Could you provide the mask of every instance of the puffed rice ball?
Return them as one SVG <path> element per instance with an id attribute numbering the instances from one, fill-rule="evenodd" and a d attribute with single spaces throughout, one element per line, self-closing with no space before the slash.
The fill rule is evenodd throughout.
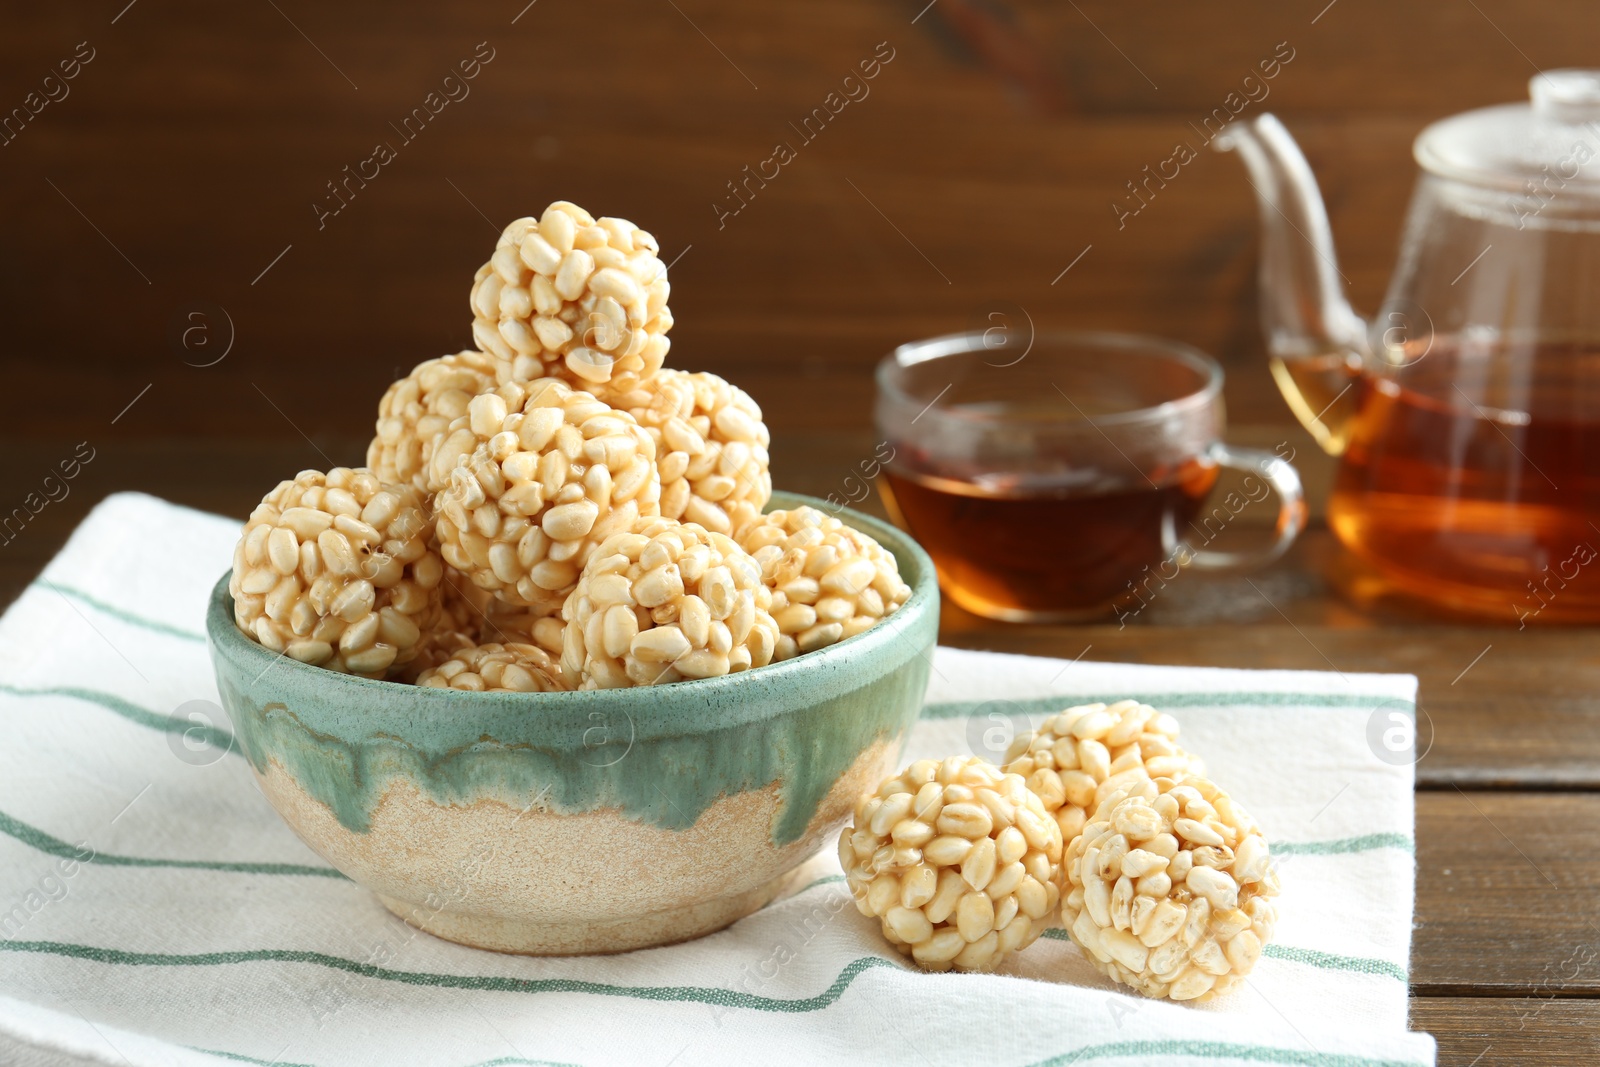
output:
<path id="1" fill-rule="evenodd" d="M 481 349 L 511 364 L 513 376 L 522 380 L 557 375 L 585 389 L 603 385 L 626 391 L 661 368 L 669 347 L 667 335 L 673 321 L 667 302 L 670 290 L 655 238 L 624 219 L 595 218 L 576 205 L 561 200 L 548 206 L 539 219 L 519 218 L 504 229 L 491 260 L 477 272 L 471 298 L 474 337 Z"/>
<path id="2" fill-rule="evenodd" d="M 560 614 L 546 615 L 530 609 L 518 610 L 497 602 L 482 632 L 497 635 L 501 640 L 535 645 L 559 660 L 564 648 L 565 623 Z"/>
<path id="3" fill-rule="evenodd" d="M 1179 726 L 1175 719 L 1135 700 L 1122 700 L 1108 706 L 1098 703 L 1067 708 L 1046 721 L 1037 733 L 1019 733 L 1006 751 L 1005 770 L 1022 775 L 1060 825 L 1063 840 L 1069 843 L 1081 832 L 1089 814 L 1112 792 L 1141 777 L 1177 777 L 1204 774 L 1204 764 L 1177 744 Z"/>
<path id="4" fill-rule="evenodd" d="M 415 649 L 411 661 L 403 667 L 390 672 L 390 679 L 416 685 L 419 676 L 479 643 L 475 632 L 455 628 L 448 623 L 441 623 L 431 630 L 425 632 Z"/>
<path id="5" fill-rule="evenodd" d="M 237 625 L 267 648 L 307 663 L 375 678 L 410 663 L 424 634 L 435 626 L 440 614 L 443 561 L 429 545 L 433 527 L 422 495 L 410 484 L 385 484 L 366 469 L 335 468 L 327 473 L 307 470 L 271 490 L 252 513 L 235 550 L 231 588 Z"/>
<path id="6" fill-rule="evenodd" d="M 1177 782 L 1170 778 L 1142 779 L 1112 794 L 1065 853 L 1062 916 L 1070 935 L 1098 970 L 1149 997 L 1204 1001 L 1228 990 L 1250 971 L 1273 932 L 1279 886 L 1265 838 L 1249 815 L 1208 779 L 1192 775 Z"/>
<path id="7" fill-rule="evenodd" d="M 478 588 L 467 576 L 446 564 L 444 582 L 444 611 L 453 628 L 471 638 L 455 648 L 488 643 L 537 645 L 552 656 L 559 657 L 562 651 L 564 623 L 559 614 L 550 615 L 534 609 L 506 604 L 489 591 Z"/>
<path id="8" fill-rule="evenodd" d="M 414 685 L 422 673 L 441 664 L 459 652 L 482 643 L 513 638 L 486 635 L 484 603 L 496 603 L 492 594 L 479 589 L 462 573 L 445 563 L 440 584 L 440 611 L 432 627 L 425 630 L 411 661 L 403 670 L 391 676 Z"/>
<path id="9" fill-rule="evenodd" d="M 884 936 L 925 970 L 994 970 L 1009 953 L 1028 946 L 1041 934 L 1059 898 L 1058 880 L 1062 846 L 1059 830 L 1019 775 L 1005 773 L 977 757 L 917 761 L 857 804 L 853 826 L 841 834 L 838 847 L 848 886 L 862 915 L 880 919 Z"/>
<path id="10" fill-rule="evenodd" d="M 568 689 L 557 663 L 547 652 L 533 645 L 521 643 L 488 643 L 463 649 L 439 665 L 422 672 L 415 683 L 421 686 L 469 691 L 555 692 Z"/>
<path id="11" fill-rule="evenodd" d="M 912 591 L 900 577 L 894 556 L 867 535 L 811 507 L 773 511 L 742 527 L 736 539 L 760 564 L 764 583 L 773 591 L 772 612 L 781 632 L 773 660 L 779 661 L 832 644 L 866 630 L 904 604 Z"/>
<path id="12" fill-rule="evenodd" d="M 720 676 L 771 662 L 778 630 L 767 609 L 771 598 L 755 561 L 731 539 L 697 525 L 659 518 L 639 522 L 633 530 L 612 535 L 594 551 L 563 611 L 566 622 L 562 667 L 572 685 L 587 689 L 663 684 L 685 679 Z"/>
<path id="13" fill-rule="evenodd" d="M 474 397 L 460 423 L 481 443 L 466 456 L 454 457 L 455 431 L 437 447 L 434 466 L 450 463 L 449 481 L 434 499 L 438 543 L 444 560 L 507 604 L 553 615 L 573 588 L 594 547 L 615 532 L 632 529 L 637 518 L 659 514 L 659 483 L 652 440 L 630 416 L 563 382 L 548 379 L 529 386 L 530 397 L 520 411 L 510 412 L 504 399 L 495 392 Z"/>
<path id="14" fill-rule="evenodd" d="M 405 377 L 392 383 L 381 399 L 374 437 L 367 451 L 367 465 L 382 481 L 410 483 L 429 495 L 443 486 L 430 483 L 428 468 L 432 442 L 449 428 L 453 421 L 465 415 L 472 397 L 493 390 L 497 383 L 493 358 L 484 353 L 469 350 L 422 362 Z"/>
<path id="15" fill-rule="evenodd" d="M 697 524 L 727 536 L 760 515 L 771 496 L 768 447 L 771 440 L 759 407 L 747 393 L 712 373 L 690 373 L 666 368 L 627 392 L 607 391 L 606 399 L 615 407 L 629 412 L 654 437 L 662 485 L 661 515 Z"/>

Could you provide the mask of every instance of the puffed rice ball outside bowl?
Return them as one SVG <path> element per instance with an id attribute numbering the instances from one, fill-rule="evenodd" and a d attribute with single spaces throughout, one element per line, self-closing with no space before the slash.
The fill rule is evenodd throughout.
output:
<path id="1" fill-rule="evenodd" d="M 940 606 L 933 564 L 916 542 L 884 522 L 846 510 L 839 517 L 892 552 L 913 595 L 893 616 L 854 637 L 790 660 L 723 676 L 641 687 L 559 692 L 481 692 L 417 686 L 338 673 L 277 655 L 238 631 L 225 575 L 214 590 L 206 623 L 221 700 L 265 796 L 308 845 L 403 919 L 435 935 L 474 947 L 541 955 L 611 952 L 676 942 L 712 932 L 761 907 L 786 887 L 795 869 L 850 818 L 858 799 L 894 770 L 925 695 Z M 820 500 L 775 492 L 770 508 L 825 507 Z"/>

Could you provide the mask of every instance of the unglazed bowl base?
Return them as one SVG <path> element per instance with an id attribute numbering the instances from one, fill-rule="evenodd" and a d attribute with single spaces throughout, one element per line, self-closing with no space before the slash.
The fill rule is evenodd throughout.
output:
<path id="1" fill-rule="evenodd" d="M 792 870 L 755 889 L 629 919 L 604 922 L 563 922 L 539 923 L 430 908 L 375 893 L 384 907 L 411 925 L 440 938 L 466 946 L 508 953 L 546 956 L 614 953 L 681 942 L 716 932 L 759 909 L 779 895 L 796 876 Z"/>

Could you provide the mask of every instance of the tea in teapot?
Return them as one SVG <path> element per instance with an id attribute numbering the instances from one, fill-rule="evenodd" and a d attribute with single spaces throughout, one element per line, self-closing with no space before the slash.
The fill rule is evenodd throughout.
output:
<path id="1" fill-rule="evenodd" d="M 1345 300 L 1325 209 L 1309 167 L 1283 125 L 1271 114 L 1233 124 L 1213 143 L 1241 154 L 1259 198 L 1264 237 L 1261 271 L 1263 317 L 1274 376 L 1299 419 L 1340 462 L 1327 521 L 1343 544 L 1373 565 L 1397 589 L 1455 609 L 1508 621 L 1600 621 L 1600 71 L 1550 71 L 1531 79 L 1532 103 L 1486 108 L 1439 121 L 1420 133 L 1413 150 L 1421 171 L 1405 227 L 1396 270 L 1380 313 L 1369 325 Z"/>

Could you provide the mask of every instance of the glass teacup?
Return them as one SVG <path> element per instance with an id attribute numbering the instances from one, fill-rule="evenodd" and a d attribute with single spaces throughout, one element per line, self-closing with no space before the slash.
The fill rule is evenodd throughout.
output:
<path id="1" fill-rule="evenodd" d="M 1283 554 L 1305 523 L 1300 479 L 1288 461 L 1271 452 L 1224 444 L 1221 367 L 1206 354 L 1180 343 L 1142 336 L 1085 332 L 1039 335 L 1021 358 L 980 331 L 903 344 L 879 364 L 876 415 L 878 432 L 893 451 L 878 483 L 892 518 L 919 540 L 935 561 L 946 596 L 971 613 L 1008 621 L 1057 622 L 1101 617 L 1144 599 L 1140 593 L 1176 577 L 1183 568 L 1234 569 L 1261 565 Z M 1260 506 L 1274 491 L 1278 496 L 1275 539 L 1257 552 L 1224 552 L 1205 547 L 1246 509 Z M 1241 486 L 1208 511 L 1205 506 L 1222 466 L 1245 472 Z"/>

